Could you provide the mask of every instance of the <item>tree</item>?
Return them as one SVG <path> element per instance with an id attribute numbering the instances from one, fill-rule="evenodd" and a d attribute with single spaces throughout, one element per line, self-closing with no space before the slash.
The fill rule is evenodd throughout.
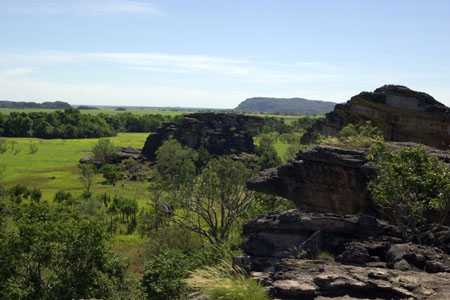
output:
<path id="1" fill-rule="evenodd" d="M 270 135 L 266 134 L 260 138 L 258 147 L 257 148 L 257 153 L 259 156 L 259 164 L 262 169 L 271 168 L 271 167 L 275 167 L 281 164 L 281 160 L 277 153 L 277 152 L 274 146 L 274 140 Z"/>
<path id="2" fill-rule="evenodd" d="M 97 221 L 81 218 L 63 207 L 53 207 L 45 202 L 33 203 L 17 206 L 9 216 L 9 226 L 0 226 L 0 299 L 86 299 L 90 298 L 105 299 L 110 299 L 119 287 L 123 286 L 124 267 L 107 248 L 108 236 L 103 226 Z"/>
<path id="3" fill-rule="evenodd" d="M 194 181 L 193 187 L 189 196 L 178 199 L 178 206 L 182 209 L 174 215 L 174 221 L 183 226 L 201 235 L 213 244 L 220 244 L 228 239 L 234 225 L 247 210 L 253 198 L 253 193 L 246 189 L 245 183 L 251 174 L 250 170 L 246 168 L 244 164 L 227 157 L 219 157 L 210 161 L 202 172 Z"/>
<path id="4" fill-rule="evenodd" d="M 190 189 L 197 172 L 196 167 L 196 163 L 198 159 L 198 154 L 192 149 L 182 146 L 177 140 L 172 139 L 167 141 L 160 147 L 156 153 L 157 159 L 156 167 L 158 178 L 154 178 L 164 190 L 174 192 L 182 197 L 185 189 Z"/>
<path id="5" fill-rule="evenodd" d="M 435 157 L 427 154 L 423 147 L 409 147 L 395 151 L 386 148 L 382 143 L 373 148 L 370 157 L 375 160 L 377 175 L 369 184 L 369 189 L 376 203 L 385 217 L 400 227 L 407 238 L 410 233 L 414 234 L 418 226 L 435 221 L 443 222 L 447 219 L 450 206 L 450 168 L 447 164 Z"/>
<path id="6" fill-rule="evenodd" d="M 100 170 L 100 171 L 107 182 L 108 184 L 112 184 L 114 187 L 117 182 L 123 178 L 123 174 L 122 174 L 120 169 L 118 166 L 110 164 L 105 164 L 107 165 L 102 166 Z"/>
<path id="7" fill-rule="evenodd" d="M 104 164 L 113 161 L 116 155 L 117 151 L 116 147 L 115 147 L 111 141 L 111 140 L 105 138 L 101 138 L 92 149 L 93 156 L 94 160 L 100 162 L 98 163 Z"/>
<path id="8" fill-rule="evenodd" d="M 79 164 L 80 178 L 79 176 L 81 183 L 82 183 L 85 190 L 86 195 L 92 194 L 91 193 L 93 185 L 94 187 L 95 179 L 95 168 L 92 164 L 86 163 L 82 163 L 84 164 Z"/>

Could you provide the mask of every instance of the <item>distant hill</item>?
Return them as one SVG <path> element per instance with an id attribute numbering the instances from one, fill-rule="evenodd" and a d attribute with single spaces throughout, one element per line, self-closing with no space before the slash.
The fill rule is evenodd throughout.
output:
<path id="1" fill-rule="evenodd" d="M 26 102 L 4 101 L 0 101 L 0 108 L 24 109 L 30 108 L 33 109 L 67 109 L 72 107 L 71 105 L 65 102 L 58 101 L 52 102 L 45 102 L 41 103 L 31 102 Z"/>
<path id="2" fill-rule="evenodd" d="M 332 102 L 314 100 L 310 100 L 302 98 L 280 98 L 258 97 L 247 99 L 239 104 L 235 109 L 237 111 L 251 113 L 260 113 L 283 114 L 302 114 L 307 115 L 327 113 L 333 110 L 336 103 Z"/>

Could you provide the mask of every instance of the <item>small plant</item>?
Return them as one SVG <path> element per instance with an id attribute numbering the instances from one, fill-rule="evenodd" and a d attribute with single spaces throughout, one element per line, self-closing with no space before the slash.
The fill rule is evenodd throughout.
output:
<path id="1" fill-rule="evenodd" d="M 0 154 L 3 154 L 7 152 L 8 148 L 8 142 L 7 140 L 2 138 L 1 140 L 0 138 Z"/>
<path id="2" fill-rule="evenodd" d="M 247 277 L 243 271 L 237 267 L 233 267 L 231 264 L 223 262 L 217 266 L 201 269 L 194 271 L 187 281 L 188 284 L 191 288 L 199 290 L 211 300 L 246 300 L 250 299 L 255 300 L 270 300 L 264 288 L 255 280 Z"/>
<path id="3" fill-rule="evenodd" d="M 102 137 L 92 149 L 93 156 L 95 161 L 97 161 L 102 164 L 104 164 L 110 162 L 115 158 L 117 151 L 116 147 L 113 144 L 110 139 L 103 138 Z"/>
<path id="4" fill-rule="evenodd" d="M 37 144 L 37 143 L 30 142 L 29 147 L 29 154 L 34 154 L 38 152 L 39 148 Z"/>

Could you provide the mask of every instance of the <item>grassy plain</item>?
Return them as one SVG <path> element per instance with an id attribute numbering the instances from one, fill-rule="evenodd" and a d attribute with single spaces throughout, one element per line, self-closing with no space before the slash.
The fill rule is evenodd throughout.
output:
<path id="1" fill-rule="evenodd" d="M 31 187 L 35 187 L 42 190 L 44 198 L 49 199 L 53 199 L 54 194 L 60 190 L 70 191 L 75 194 L 80 194 L 83 188 L 79 178 L 78 168 L 77 165 L 80 158 L 88 156 L 92 147 L 97 143 L 98 139 L 70 139 L 66 140 L 58 139 L 47 140 L 32 138 L 5 138 L 8 142 L 8 150 L 5 154 L 0 154 L 0 163 L 5 168 L 2 180 L 6 186 L 12 186 L 20 183 Z M 148 197 L 147 184 L 139 182 L 123 182 L 119 183 L 114 187 L 110 185 L 103 184 L 103 178 L 99 175 L 96 180 L 95 192 L 112 192 L 116 194 L 124 194 L 144 201 Z M 149 133 L 121 133 L 109 139 L 117 146 L 130 146 L 138 148 L 142 147 Z M 38 151 L 32 155 L 30 149 L 31 144 L 37 145 Z"/>

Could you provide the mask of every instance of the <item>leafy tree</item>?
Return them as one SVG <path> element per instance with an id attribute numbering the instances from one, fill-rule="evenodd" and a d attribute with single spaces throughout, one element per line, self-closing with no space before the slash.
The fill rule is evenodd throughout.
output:
<path id="1" fill-rule="evenodd" d="M 99 162 L 103 164 L 113 161 L 116 155 L 117 151 L 116 147 L 115 147 L 111 141 L 111 140 L 105 138 L 101 138 L 92 149 L 93 156 L 94 160 Z"/>
<path id="2" fill-rule="evenodd" d="M 108 184 L 112 184 L 114 186 L 119 181 L 123 178 L 123 174 L 122 174 L 120 169 L 118 166 L 110 164 L 105 164 L 107 165 L 102 166 L 100 170 L 103 176 L 106 180 Z"/>
<path id="3" fill-rule="evenodd" d="M 108 237 L 102 225 L 95 221 L 80 217 L 62 208 L 54 208 L 45 202 L 34 203 L 21 205 L 10 211 L 8 226 L 1 226 L 0 231 L 0 299 L 64 299 L 111 298 L 117 289 L 123 286 L 124 266 L 107 249 Z"/>
<path id="4" fill-rule="evenodd" d="M 161 182 L 167 190 L 178 191 L 185 187 L 189 186 L 192 182 L 196 175 L 196 163 L 198 159 L 198 154 L 192 149 L 182 146 L 179 142 L 174 139 L 170 139 L 160 146 L 156 154 L 157 160 L 156 168 Z"/>
<path id="5" fill-rule="evenodd" d="M 384 216 L 394 223 L 400 226 L 405 236 L 415 232 L 418 226 L 437 220 L 442 221 L 446 220 L 450 207 L 450 168 L 447 164 L 435 157 L 427 154 L 423 147 L 409 147 L 395 151 L 387 148 L 382 143 L 373 148 L 370 157 L 375 160 L 377 175 L 369 184 L 369 190 Z"/>
<path id="6" fill-rule="evenodd" d="M 80 180 L 84 187 L 86 195 L 90 195 L 95 182 L 95 175 L 96 171 L 94 166 L 92 164 L 86 163 L 82 163 L 84 164 L 79 164 L 80 177 Z"/>
<path id="7" fill-rule="evenodd" d="M 233 226 L 247 210 L 253 198 L 253 193 L 246 189 L 245 183 L 251 174 L 250 170 L 246 168 L 244 164 L 227 157 L 219 157 L 210 161 L 202 172 L 194 181 L 193 187 L 188 197 L 178 199 L 178 206 L 183 209 L 174 216 L 174 221 L 183 226 L 201 235 L 213 244 L 220 244 L 228 239 L 232 230 Z"/>
<path id="8" fill-rule="evenodd" d="M 270 168 L 273 167 L 277 166 L 281 164 L 281 160 L 277 153 L 277 152 L 274 146 L 274 139 L 271 135 L 265 134 L 259 139 L 259 144 L 257 148 L 257 152 L 259 156 L 259 164 L 262 169 Z"/>
<path id="9" fill-rule="evenodd" d="M 158 255 L 153 257 L 146 262 L 144 274 L 142 281 L 142 286 L 148 299 L 157 300 L 178 299 L 186 288 L 184 281 L 184 279 L 190 270 L 191 264 L 188 257 L 180 251 L 174 250 L 165 250 Z"/>

